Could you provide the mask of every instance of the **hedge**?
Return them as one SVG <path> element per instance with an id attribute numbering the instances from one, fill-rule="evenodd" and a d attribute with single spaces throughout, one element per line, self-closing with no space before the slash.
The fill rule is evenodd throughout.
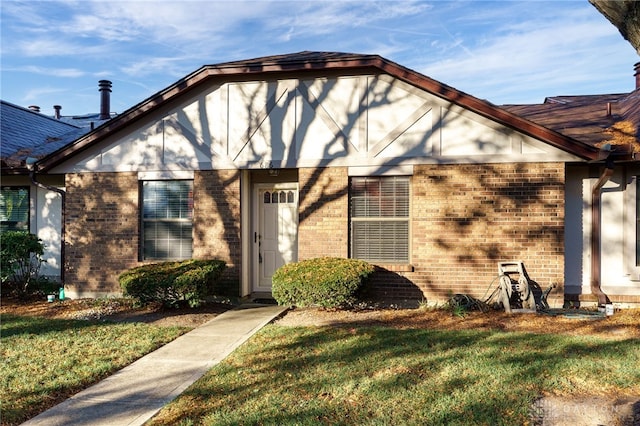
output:
<path id="1" fill-rule="evenodd" d="M 279 305 L 291 305 L 300 307 L 309 306 L 317 306 L 328 308 L 350 307 L 358 300 L 358 293 L 365 281 L 374 271 L 374 267 L 365 261 L 331 257 L 324 257 L 305 260 L 285 265 L 277 270 L 272 277 L 272 295 Z"/>
<path id="2" fill-rule="evenodd" d="M 225 262 L 220 260 L 191 260 L 177 262 L 165 262 L 145 265 L 128 270 L 121 274 L 118 279 L 124 294 L 136 298 L 142 305 L 160 301 L 166 306 L 176 306 L 182 303 L 187 303 L 193 307 L 198 306 L 206 297 L 215 295 L 218 281 L 226 266 Z"/>

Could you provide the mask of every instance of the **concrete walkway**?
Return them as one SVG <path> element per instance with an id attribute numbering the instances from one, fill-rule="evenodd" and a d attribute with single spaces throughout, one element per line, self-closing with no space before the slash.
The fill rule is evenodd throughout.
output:
<path id="1" fill-rule="evenodd" d="M 36 425 L 90 425 L 121 426 L 141 425 L 153 416 L 165 405 L 170 402 L 255 333 L 284 312 L 286 308 L 280 306 L 247 304 L 226 312 L 142 358 L 95 385 L 75 395 L 23 424 L 31 426 Z"/>

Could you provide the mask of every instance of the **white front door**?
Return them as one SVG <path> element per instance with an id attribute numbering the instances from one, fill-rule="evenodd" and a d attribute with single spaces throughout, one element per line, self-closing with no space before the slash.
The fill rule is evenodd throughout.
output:
<path id="1" fill-rule="evenodd" d="M 254 191 L 255 197 L 256 214 L 254 222 L 254 275 L 253 292 L 270 292 L 272 275 L 279 268 L 288 263 L 297 261 L 298 194 L 298 188 L 297 183 L 280 183 L 278 184 L 257 184 Z"/>

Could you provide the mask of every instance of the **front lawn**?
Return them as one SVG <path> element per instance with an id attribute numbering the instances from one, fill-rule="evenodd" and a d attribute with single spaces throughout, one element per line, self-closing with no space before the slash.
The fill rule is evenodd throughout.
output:
<path id="1" fill-rule="evenodd" d="M 74 320 L 68 320 L 3 314 L 1 319 L 0 380 L 1 421 L 3 425 L 19 424 L 92 384 L 97 382 L 144 355 L 174 339 L 189 329 L 176 327 L 158 327 L 140 323 L 120 324 Z"/>
<path id="2" fill-rule="evenodd" d="M 514 332 L 461 330 L 405 329 L 375 326 L 343 327 L 288 327 L 269 325 L 162 410 L 150 423 L 154 425 L 246 425 L 315 425 L 320 424 L 367 425 L 510 425 L 530 423 L 530 408 L 534 400 L 544 394 L 640 394 L 640 339 L 613 340 L 590 336 L 576 336 Z"/>

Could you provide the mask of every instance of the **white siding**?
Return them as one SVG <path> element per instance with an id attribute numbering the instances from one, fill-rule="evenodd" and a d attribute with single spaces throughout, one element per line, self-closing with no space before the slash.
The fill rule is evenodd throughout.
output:
<path id="1" fill-rule="evenodd" d="M 379 167 L 437 162 L 442 163 L 540 161 L 563 161 L 576 159 L 568 154 L 386 75 L 372 77 L 367 75 L 304 80 L 294 79 L 227 83 L 205 87 L 200 92 L 180 99 L 113 136 L 107 141 L 55 169 L 56 172 L 81 171 L 122 171 L 229 168 L 247 169 L 264 168 L 292 168 L 334 164 L 344 166 Z"/>
<path id="2" fill-rule="evenodd" d="M 33 185 L 30 179 L 25 176 L 3 176 L 2 181 L 3 186 L 24 186 L 29 187 L 30 199 L 30 232 L 38 236 L 42 241 L 45 247 L 43 258 L 47 262 L 41 266 L 40 274 L 59 279 L 61 271 L 61 239 L 62 209 L 61 195 L 56 192 Z M 51 186 L 62 189 L 64 185 L 62 176 L 37 176 L 38 180 Z"/>
<path id="3" fill-rule="evenodd" d="M 626 170 L 618 167 L 611 178 L 602 188 L 601 203 L 601 288 L 607 295 L 634 295 L 640 292 L 639 268 L 635 264 L 635 220 L 636 216 L 635 203 L 636 192 L 634 176 L 639 174 L 640 170 L 630 168 Z M 591 211 L 592 189 L 599 176 L 593 172 L 589 175 L 585 167 L 569 167 L 566 181 L 565 204 L 565 282 L 566 292 L 570 294 L 590 294 L 591 268 Z"/>
<path id="4" fill-rule="evenodd" d="M 35 190 L 37 194 L 35 198 L 35 222 L 32 226 L 32 230 L 42 241 L 45 247 L 45 252 L 43 257 L 46 262 L 42 265 L 40 273 L 43 275 L 55 277 L 59 279 L 61 271 L 61 223 L 62 217 L 61 210 L 62 208 L 61 195 L 53 191 L 37 187 L 32 187 L 32 191 Z"/>

